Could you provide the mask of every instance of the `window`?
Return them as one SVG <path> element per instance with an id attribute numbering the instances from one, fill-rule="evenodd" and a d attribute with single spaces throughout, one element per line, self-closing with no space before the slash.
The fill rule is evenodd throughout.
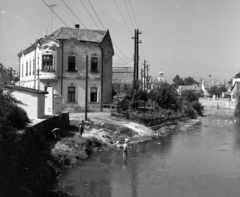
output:
<path id="1" fill-rule="evenodd" d="M 75 87 L 68 87 L 68 102 L 75 102 Z"/>
<path id="2" fill-rule="evenodd" d="M 30 59 L 29 70 L 29 76 L 31 76 L 31 61 Z"/>
<path id="3" fill-rule="evenodd" d="M 24 75 L 24 65 L 22 63 L 22 78 Z"/>
<path id="4" fill-rule="evenodd" d="M 53 71 L 53 55 L 43 55 L 42 58 L 42 70 L 45 71 Z"/>
<path id="5" fill-rule="evenodd" d="M 75 68 L 76 64 L 76 57 L 74 56 L 69 56 L 68 59 L 68 71 L 76 71 L 76 66 Z"/>
<path id="6" fill-rule="evenodd" d="M 28 62 L 26 62 L 26 76 L 28 76 Z"/>
<path id="7" fill-rule="evenodd" d="M 98 57 L 91 57 L 91 72 L 99 72 L 98 69 Z"/>
<path id="8" fill-rule="evenodd" d="M 90 102 L 97 102 L 97 89 L 98 91 L 97 87 L 91 87 L 90 96 Z"/>
<path id="9" fill-rule="evenodd" d="M 36 69 L 35 64 L 35 59 L 33 59 L 33 69 L 32 74 L 34 74 L 34 66 Z"/>

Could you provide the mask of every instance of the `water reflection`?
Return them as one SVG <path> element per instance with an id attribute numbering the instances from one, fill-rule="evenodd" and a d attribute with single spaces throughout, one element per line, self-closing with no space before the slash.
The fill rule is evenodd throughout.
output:
<path id="1" fill-rule="evenodd" d="M 134 145 L 129 148 L 128 154 L 123 154 L 122 150 L 112 150 L 95 155 L 82 165 L 76 168 L 72 169 L 63 176 L 63 179 L 74 178 L 77 180 L 73 192 L 76 197 L 82 196 L 87 197 L 99 196 L 110 197 L 136 197 L 155 196 L 168 197 L 181 196 L 188 197 L 197 196 L 199 197 L 204 196 L 213 197 L 224 196 L 233 197 L 240 196 L 240 191 L 239 187 L 240 181 L 240 130 L 240 123 L 233 123 L 233 117 L 227 115 L 226 117 L 222 116 L 213 116 L 205 118 L 200 126 L 198 125 L 187 131 L 182 131 L 169 137 L 155 139 Z"/>

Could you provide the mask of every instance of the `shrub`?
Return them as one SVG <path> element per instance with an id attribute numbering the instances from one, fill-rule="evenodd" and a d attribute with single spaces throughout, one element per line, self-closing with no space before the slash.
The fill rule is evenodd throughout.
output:
<path id="1" fill-rule="evenodd" d="M 182 98 L 186 101 L 191 102 L 198 101 L 199 99 L 199 97 L 194 91 L 190 90 L 184 90 L 183 92 L 182 90 L 181 96 L 182 94 Z"/>
<path id="2" fill-rule="evenodd" d="M 185 115 L 192 119 L 196 119 L 197 118 L 197 114 L 196 110 L 189 105 L 185 107 L 183 111 Z"/>
<path id="3" fill-rule="evenodd" d="M 204 107 L 200 102 L 196 101 L 194 102 L 192 102 L 191 105 L 192 108 L 195 109 L 198 114 L 198 115 L 203 116 L 204 108 Z"/>
<path id="4" fill-rule="evenodd" d="M 237 104 L 235 108 L 234 116 L 238 119 L 240 119 L 240 96 L 238 96 L 237 103 Z"/>

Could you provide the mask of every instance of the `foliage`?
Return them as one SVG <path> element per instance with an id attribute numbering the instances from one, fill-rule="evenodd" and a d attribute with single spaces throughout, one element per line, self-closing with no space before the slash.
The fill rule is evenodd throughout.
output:
<path id="1" fill-rule="evenodd" d="M 162 85 L 158 85 L 154 90 L 154 93 L 152 93 L 154 96 L 154 100 L 161 108 L 166 109 L 171 109 L 176 111 L 177 110 L 180 108 L 181 104 L 180 100 L 179 100 L 177 92 L 167 83 L 165 82 L 163 83 L 160 84 Z"/>
<path id="2" fill-rule="evenodd" d="M 209 93 L 213 95 L 215 95 L 219 97 L 221 96 L 222 92 L 226 92 L 227 91 L 226 86 L 222 86 L 220 87 L 216 86 L 212 86 L 209 90 Z"/>
<path id="3" fill-rule="evenodd" d="M 195 101 L 191 103 L 191 107 L 196 111 L 198 115 L 203 116 L 204 108 L 204 107 L 199 101 Z"/>
<path id="4" fill-rule="evenodd" d="M 179 85 L 184 85 L 185 84 L 183 79 L 178 76 L 180 75 L 176 75 L 174 79 L 173 78 L 174 85 L 178 86 Z"/>
<path id="5" fill-rule="evenodd" d="M 238 96 L 237 100 L 237 104 L 235 108 L 234 116 L 239 120 L 240 120 L 240 96 Z"/>
<path id="6" fill-rule="evenodd" d="M 192 78 L 193 77 L 188 77 L 184 79 L 180 78 L 179 74 L 178 76 L 177 74 L 173 80 L 175 86 L 182 85 L 192 85 L 197 83 L 199 83 Z"/>
<path id="7" fill-rule="evenodd" d="M 193 85 L 199 82 L 196 82 L 192 77 L 188 77 L 184 79 L 184 84 L 187 85 Z"/>
<path id="8" fill-rule="evenodd" d="M 22 102 L 16 99 L 8 92 L 2 89 L 0 89 L 0 127 L 1 135 L 7 135 L 7 133 L 14 130 L 15 129 L 19 129 L 23 128 L 26 124 L 30 122 L 29 118 L 28 118 L 27 114 L 23 109 L 18 106 L 18 104 L 22 104 Z"/>
<path id="9" fill-rule="evenodd" d="M 195 109 L 190 105 L 186 105 L 183 109 L 184 114 L 190 118 L 192 119 L 196 119 L 197 117 L 197 113 Z"/>
<path id="10" fill-rule="evenodd" d="M 233 77 L 236 78 L 240 78 L 240 72 L 238 73 Z"/>
<path id="11" fill-rule="evenodd" d="M 192 90 L 185 90 L 183 91 L 182 91 L 181 95 L 184 100 L 190 102 L 198 101 L 199 100 L 199 96 Z"/>

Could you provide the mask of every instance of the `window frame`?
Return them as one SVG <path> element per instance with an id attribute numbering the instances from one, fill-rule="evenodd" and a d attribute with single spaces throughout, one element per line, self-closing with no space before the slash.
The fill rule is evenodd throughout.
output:
<path id="1" fill-rule="evenodd" d="M 69 55 L 67 61 L 68 59 L 68 64 L 67 71 L 70 72 L 76 72 L 77 71 L 76 66 L 76 58 L 77 60 L 76 55 Z M 71 62 L 69 61 L 70 59 L 71 58 L 74 57 L 74 62 Z M 74 64 L 74 67 L 72 68 L 70 68 L 70 64 Z"/>
<path id="2" fill-rule="evenodd" d="M 98 87 L 90 87 L 90 103 L 97 103 L 98 101 Z M 92 92 L 93 89 L 96 89 L 96 92 Z M 97 95 L 95 97 L 93 94 L 93 93 Z"/>
<path id="3" fill-rule="evenodd" d="M 91 63 L 90 72 L 95 73 L 99 73 L 100 72 L 99 69 L 99 57 L 97 56 L 91 56 Z M 96 68 L 97 69 L 93 69 L 93 67 L 94 65 L 92 64 L 97 63 Z M 95 62 L 92 60 L 95 58 L 97 58 L 97 61 Z"/>
<path id="4" fill-rule="evenodd" d="M 52 54 L 42 54 L 42 67 L 41 71 L 52 72 L 54 71 L 54 65 L 53 67 L 54 63 L 54 55 Z M 47 57 L 52 57 L 48 59 L 49 58 L 44 59 L 45 55 Z M 50 63 L 46 65 L 44 65 L 45 62 L 49 62 Z M 51 63 L 52 61 L 52 65 L 49 64 Z"/>
<path id="5" fill-rule="evenodd" d="M 26 61 L 26 76 L 28 76 L 28 61 Z"/>
<path id="6" fill-rule="evenodd" d="M 74 86 L 68 86 L 68 98 L 67 99 L 69 103 L 72 102 L 70 103 L 75 102 L 76 102 L 76 87 Z M 75 91 L 70 91 L 70 89 L 73 89 Z"/>

